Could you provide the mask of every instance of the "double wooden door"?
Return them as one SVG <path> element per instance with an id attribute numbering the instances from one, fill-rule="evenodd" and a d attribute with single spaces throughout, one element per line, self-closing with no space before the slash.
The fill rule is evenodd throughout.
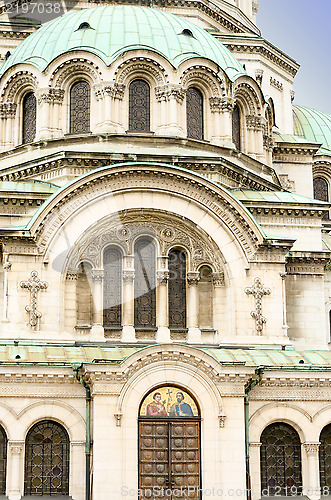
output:
<path id="1" fill-rule="evenodd" d="M 160 419 L 154 420 L 148 419 L 139 421 L 139 490 L 142 500 L 158 500 L 163 497 L 172 500 L 184 499 L 200 500 L 201 481 L 200 474 L 201 467 L 200 460 L 200 421 L 194 418 L 185 420 L 181 418 L 174 420 Z"/>

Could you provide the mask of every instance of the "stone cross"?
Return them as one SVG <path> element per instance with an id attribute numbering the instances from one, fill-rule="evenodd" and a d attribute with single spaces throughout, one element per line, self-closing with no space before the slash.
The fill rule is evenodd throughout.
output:
<path id="1" fill-rule="evenodd" d="M 245 288 L 245 293 L 249 295 L 253 295 L 255 298 L 256 307 L 255 311 L 251 311 L 251 316 L 255 319 L 256 323 L 256 330 L 258 335 L 261 335 L 263 330 L 263 325 L 267 322 L 266 318 L 262 314 L 262 296 L 271 294 L 271 290 L 268 288 L 264 288 L 260 278 L 256 277 L 254 280 L 254 286 Z"/>
<path id="2" fill-rule="evenodd" d="M 48 286 L 48 283 L 39 279 L 37 271 L 32 271 L 30 279 L 27 281 L 21 281 L 20 284 L 21 288 L 27 288 L 30 292 L 31 297 L 30 304 L 25 307 L 25 309 L 30 315 L 30 320 L 29 322 L 32 327 L 36 327 L 38 320 L 42 315 L 37 309 L 37 292 L 40 290 L 46 290 Z"/>

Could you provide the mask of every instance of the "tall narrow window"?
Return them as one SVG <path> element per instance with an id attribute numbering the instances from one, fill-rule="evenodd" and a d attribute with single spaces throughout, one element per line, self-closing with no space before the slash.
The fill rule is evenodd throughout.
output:
<path id="1" fill-rule="evenodd" d="M 121 320 L 122 286 L 122 259 L 120 251 L 115 248 L 107 248 L 104 253 L 104 295 L 103 318 L 103 323 L 105 327 L 121 327 Z"/>
<path id="2" fill-rule="evenodd" d="M 241 151 L 241 128 L 240 111 L 238 105 L 235 105 L 233 109 L 232 116 L 232 139 L 234 144 L 236 148 L 236 150 Z"/>
<path id="3" fill-rule="evenodd" d="M 319 459 L 320 481 L 321 493 L 323 498 L 323 494 L 329 495 L 331 488 L 331 424 L 329 424 L 325 427 L 324 427 L 320 435 Z"/>
<path id="4" fill-rule="evenodd" d="M 149 240 L 145 239 L 141 239 L 136 242 L 134 251 L 135 257 L 135 278 L 134 289 L 135 297 L 134 318 L 135 328 L 154 328 L 156 325 L 156 302 L 155 279 L 155 245 Z"/>
<path id="5" fill-rule="evenodd" d="M 1 425 L 0 428 L 0 495 L 5 495 L 6 491 L 6 473 L 7 453 L 7 437 L 5 432 Z"/>
<path id="6" fill-rule="evenodd" d="M 199 297 L 199 329 L 213 329 L 213 293 L 212 272 L 211 268 L 207 266 L 203 266 L 200 268 L 199 277 L 198 289 Z"/>
<path id="7" fill-rule="evenodd" d="M 299 492 L 302 485 L 301 464 L 301 450 L 300 439 L 296 431 L 290 425 L 283 423 L 274 423 L 265 428 L 261 436 L 261 496 L 273 496 L 277 495 L 286 496 L 295 496 Z"/>
<path id="8" fill-rule="evenodd" d="M 315 177 L 313 181 L 314 198 L 321 201 L 329 201 L 328 189 L 328 185 L 327 181 L 323 178 L 319 177 Z"/>
<path id="9" fill-rule="evenodd" d="M 169 327 L 175 329 L 186 329 L 186 256 L 184 252 L 180 250 L 175 249 L 169 252 L 168 266 L 169 272 L 168 290 L 169 314 Z"/>
<path id="10" fill-rule="evenodd" d="M 150 88 L 147 82 L 141 79 L 137 79 L 132 81 L 129 87 L 129 131 L 136 132 L 150 132 Z"/>
<path id="11" fill-rule="evenodd" d="M 190 87 L 186 93 L 186 108 L 187 130 L 187 136 L 196 139 L 203 140 L 204 136 L 204 127 L 203 104 L 203 96 L 199 89 L 194 87 Z"/>
<path id="12" fill-rule="evenodd" d="M 91 283 L 91 274 L 92 270 L 90 264 L 86 263 L 81 263 L 79 267 L 77 276 L 76 295 L 77 321 L 77 326 L 87 326 L 91 325 L 92 321 L 92 294 L 90 285 Z"/>
<path id="13" fill-rule="evenodd" d="M 55 495 L 69 495 L 69 438 L 65 429 L 59 424 L 52 421 L 45 420 L 38 423 L 31 428 L 26 438 L 25 459 L 25 495 L 34 495 L 39 496 L 46 495 L 50 496 Z"/>
<path id="14" fill-rule="evenodd" d="M 88 83 L 84 81 L 78 81 L 71 86 L 70 93 L 70 134 L 82 134 L 90 132 L 90 87 Z"/>
<path id="15" fill-rule="evenodd" d="M 23 119 L 22 130 L 22 140 L 23 144 L 31 142 L 35 139 L 36 131 L 36 109 L 37 107 L 35 95 L 33 92 L 29 92 L 24 96 L 22 106 L 22 115 Z"/>

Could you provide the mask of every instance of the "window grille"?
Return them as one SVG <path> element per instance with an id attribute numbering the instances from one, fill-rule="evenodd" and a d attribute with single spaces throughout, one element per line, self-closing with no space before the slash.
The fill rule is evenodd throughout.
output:
<path id="1" fill-rule="evenodd" d="M 186 93 L 186 106 L 187 128 L 187 136 L 196 139 L 203 140 L 204 136 L 204 131 L 203 100 L 203 96 L 199 89 L 194 87 L 190 87 Z"/>
<path id="2" fill-rule="evenodd" d="M 321 201 L 329 201 L 328 190 L 328 185 L 327 181 L 323 178 L 319 177 L 316 177 L 313 181 L 314 194 L 314 198 Z"/>
<path id="3" fill-rule="evenodd" d="M 150 132 L 150 88 L 147 82 L 141 79 L 137 79 L 130 83 L 129 90 L 129 131 L 136 132 Z"/>
<path id="4" fill-rule="evenodd" d="M 134 318 L 135 328 L 154 328 L 156 325 L 156 302 L 155 279 L 155 246 L 150 240 L 142 239 L 135 244 L 135 276 L 134 289 L 135 297 Z"/>
<path id="5" fill-rule="evenodd" d="M 120 251 L 115 248 L 107 248 L 104 253 L 104 278 L 103 282 L 104 286 L 104 298 L 103 321 L 105 327 L 117 326 L 121 327 L 121 313 L 122 291 L 122 259 Z"/>
<path id="6" fill-rule="evenodd" d="M 6 491 L 6 474 L 7 454 L 7 437 L 5 432 L 3 428 L 0 426 L 0 493 L 1 495 L 5 495 Z"/>
<path id="7" fill-rule="evenodd" d="M 25 495 L 69 495 L 69 440 L 68 435 L 64 428 L 58 423 L 51 421 L 41 421 L 32 427 L 28 434 L 26 439 L 25 462 Z"/>
<path id="8" fill-rule="evenodd" d="M 22 140 L 23 144 L 31 142 L 35 139 L 36 131 L 36 108 L 37 106 L 35 94 L 33 92 L 29 92 L 24 96 L 23 101 L 23 114 L 22 112 L 23 120 Z"/>
<path id="9" fill-rule="evenodd" d="M 325 496 L 330 496 L 331 492 L 331 424 L 329 424 L 325 427 L 324 427 L 320 435 L 319 460 L 320 468 L 320 483 L 322 499 L 324 495 Z"/>
<path id="10" fill-rule="evenodd" d="M 70 93 L 70 134 L 82 134 L 90 132 L 90 87 L 88 83 L 84 81 L 78 81 L 71 86 Z"/>
<path id="11" fill-rule="evenodd" d="M 268 426 L 263 432 L 261 436 L 261 496 L 296 496 L 302 494 L 301 457 L 301 449 L 300 440 L 298 434 L 290 425 L 283 423 L 276 423 Z"/>
<path id="12" fill-rule="evenodd" d="M 186 256 L 184 252 L 175 249 L 169 252 L 168 261 L 169 278 L 168 285 L 169 318 L 169 327 L 177 329 L 186 329 Z"/>
<path id="13" fill-rule="evenodd" d="M 238 105 L 235 105 L 232 114 L 232 140 L 236 148 L 236 150 L 241 151 L 241 128 L 240 111 Z"/>

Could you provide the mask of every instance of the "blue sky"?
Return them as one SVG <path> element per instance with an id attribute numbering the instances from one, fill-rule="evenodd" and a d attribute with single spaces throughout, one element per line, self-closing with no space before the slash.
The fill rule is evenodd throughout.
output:
<path id="1" fill-rule="evenodd" d="M 259 11 L 257 17 L 257 24 L 265 38 L 297 61 L 302 66 L 294 79 L 295 104 L 308 106 L 331 114 L 331 0 L 259 0 Z"/>

